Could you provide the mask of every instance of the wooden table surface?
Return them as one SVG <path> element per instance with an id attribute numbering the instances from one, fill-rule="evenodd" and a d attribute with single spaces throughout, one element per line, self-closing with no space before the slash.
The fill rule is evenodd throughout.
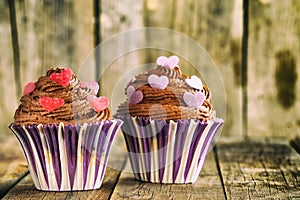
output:
<path id="1" fill-rule="evenodd" d="M 36 190 L 27 169 L 27 166 L 14 139 L 10 137 L 9 141 L 0 143 L 0 168 L 0 196 L 4 199 L 300 199 L 300 156 L 297 152 L 297 144 L 300 144 L 299 140 L 288 141 L 284 139 L 265 138 L 245 139 L 239 138 L 227 139 L 221 138 L 210 153 L 208 154 L 206 162 L 198 179 L 195 184 L 156 184 L 140 182 L 134 179 L 133 175 L 126 170 L 121 171 L 108 167 L 101 188 L 97 190 L 76 192 L 46 192 Z M 129 163 L 126 156 L 110 156 L 110 162 L 114 162 L 114 166 L 121 166 L 125 169 L 129 169 Z"/>

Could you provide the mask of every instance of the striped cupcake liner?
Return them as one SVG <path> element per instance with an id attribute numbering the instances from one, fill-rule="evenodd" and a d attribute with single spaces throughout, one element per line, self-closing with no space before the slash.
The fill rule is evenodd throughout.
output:
<path id="1" fill-rule="evenodd" d="M 131 165 L 135 178 L 142 181 L 157 183 L 194 183 L 198 178 L 205 161 L 206 156 L 210 149 L 218 130 L 224 122 L 222 119 L 216 119 L 207 122 L 191 120 L 182 120 L 166 122 L 165 120 L 154 120 L 136 117 L 123 117 L 124 122 L 122 130 L 126 143 L 129 157 Z"/>
<path id="2" fill-rule="evenodd" d="M 63 191 L 86 190 L 97 189 L 101 187 L 107 163 L 108 157 L 114 138 L 122 123 L 120 120 L 108 120 L 108 121 L 79 125 L 74 126 L 70 124 L 64 126 L 64 123 L 48 125 L 27 125 L 21 126 L 12 124 L 8 127 L 13 131 L 21 146 L 28 165 L 29 170 L 34 183 L 37 189 L 48 191 Z"/>

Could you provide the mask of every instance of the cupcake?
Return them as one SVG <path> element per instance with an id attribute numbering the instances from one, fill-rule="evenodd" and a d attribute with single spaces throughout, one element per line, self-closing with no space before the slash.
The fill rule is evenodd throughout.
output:
<path id="1" fill-rule="evenodd" d="M 216 117 L 216 113 L 211 101 L 211 93 L 209 88 L 203 84 L 200 78 L 196 76 L 189 77 L 181 72 L 180 67 L 177 65 L 179 60 L 177 56 L 165 57 L 162 56 L 157 59 L 157 68 L 138 75 L 133 78 L 128 84 L 125 90 L 127 96 L 127 100 L 119 105 L 115 117 L 123 120 L 122 130 L 126 143 L 130 162 L 135 178 L 142 181 L 157 183 L 194 183 L 198 178 L 205 161 L 206 156 L 217 132 L 224 121 Z"/>
<path id="2" fill-rule="evenodd" d="M 87 82 L 79 81 L 70 68 L 53 68 L 48 70 L 46 75 L 41 77 L 35 82 L 28 83 L 25 87 L 21 99 L 21 103 L 17 109 L 14 116 L 14 122 L 9 127 L 13 132 L 18 140 L 25 156 L 32 179 L 37 189 L 48 191 L 61 191 L 88 190 L 100 188 L 104 175 L 111 146 L 115 135 L 122 123 L 122 120 L 113 120 L 108 106 L 109 102 L 108 98 L 103 96 L 99 97 L 96 96 L 99 86 L 95 81 Z"/>

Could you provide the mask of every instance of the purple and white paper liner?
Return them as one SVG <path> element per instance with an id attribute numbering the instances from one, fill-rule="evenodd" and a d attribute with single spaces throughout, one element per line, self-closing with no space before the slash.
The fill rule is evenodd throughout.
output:
<path id="1" fill-rule="evenodd" d="M 17 138 L 22 148 L 25 157 L 27 161 L 29 170 L 34 183 L 37 189 L 48 191 L 63 191 L 86 190 L 96 189 L 100 188 L 103 180 L 109 154 L 113 140 L 122 123 L 120 120 L 108 120 L 101 122 L 79 125 L 74 126 L 70 124 L 64 126 L 64 123 L 48 125 L 30 125 L 20 126 L 12 124 L 9 127 L 13 132 Z"/>
<path id="2" fill-rule="evenodd" d="M 194 183 L 199 176 L 211 144 L 219 128 L 224 122 L 222 119 L 215 119 L 211 121 L 205 122 L 198 120 L 182 120 L 166 122 L 165 120 L 155 120 L 136 117 L 123 117 L 124 122 L 122 130 L 126 143 L 129 157 L 131 165 L 135 178 L 142 181 L 157 183 Z"/>

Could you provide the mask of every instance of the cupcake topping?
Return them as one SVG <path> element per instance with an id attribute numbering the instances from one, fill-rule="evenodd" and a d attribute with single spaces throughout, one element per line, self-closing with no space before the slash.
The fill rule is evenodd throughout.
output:
<path id="1" fill-rule="evenodd" d="M 172 56 L 168 58 L 161 55 L 157 60 L 157 68 L 138 75 L 131 80 L 126 89 L 128 100 L 119 106 L 115 117 L 130 116 L 134 117 L 134 116 L 157 119 L 173 120 L 186 119 L 198 119 L 206 121 L 215 117 L 215 111 L 210 101 L 211 96 L 209 88 L 207 86 L 203 85 L 201 79 L 196 76 L 189 77 L 186 75 L 181 73 L 180 68 L 177 64 L 179 60 L 177 56 Z"/>
<path id="2" fill-rule="evenodd" d="M 143 93 L 140 91 L 136 91 L 136 89 L 132 86 L 128 86 L 127 89 L 127 96 L 129 100 L 129 103 L 132 104 L 136 104 L 140 103 L 143 99 Z"/>
<path id="3" fill-rule="evenodd" d="M 34 90 L 36 86 L 35 87 L 35 82 L 28 82 L 25 86 L 23 91 L 23 95 L 25 95 L 29 94 L 34 91 Z"/>
<path id="4" fill-rule="evenodd" d="M 154 74 L 153 74 L 148 77 L 148 82 L 151 87 L 155 89 L 165 89 L 167 86 L 169 82 L 169 80 L 167 76 L 158 76 Z"/>
<path id="5" fill-rule="evenodd" d="M 205 100 L 205 97 L 203 93 L 201 92 L 192 93 L 190 92 L 185 92 L 183 96 L 183 99 L 184 101 L 189 107 L 198 108 L 202 105 Z"/>
<path id="6" fill-rule="evenodd" d="M 67 68 L 65 69 L 64 69 L 57 73 L 52 73 L 49 77 L 50 80 L 54 81 L 59 84 L 65 87 L 66 86 L 69 84 L 72 78 L 73 73 L 71 69 Z"/>
<path id="7" fill-rule="evenodd" d="M 165 68 L 174 69 L 175 67 L 175 65 L 176 67 L 179 61 L 179 58 L 176 56 L 171 56 L 168 58 L 164 56 L 161 56 L 157 58 L 156 62 L 158 66 L 167 67 Z"/>
<path id="8" fill-rule="evenodd" d="M 15 113 L 14 119 L 15 119 L 14 123 L 18 125 L 31 124 L 58 124 L 62 122 L 66 124 L 70 123 L 75 125 L 76 123 L 80 124 L 101 121 L 111 119 L 110 111 L 108 107 L 109 103 L 107 97 L 96 97 L 99 87 L 98 83 L 94 82 L 82 82 L 78 80 L 75 74 L 73 74 L 72 70 L 68 68 L 52 68 L 47 71 L 46 76 L 41 76 L 37 82 L 29 82 L 25 87 L 21 99 L 21 103 Z"/>
<path id="9" fill-rule="evenodd" d="M 60 108 L 64 103 L 64 99 L 59 98 L 43 97 L 39 99 L 39 103 L 41 104 L 43 108 L 49 112 L 51 112 L 56 109 Z"/>
<path id="10" fill-rule="evenodd" d="M 203 85 L 201 79 L 194 75 L 192 76 L 190 77 L 192 78 L 186 78 L 185 81 L 190 87 L 200 90 L 200 91 L 203 90 Z"/>

